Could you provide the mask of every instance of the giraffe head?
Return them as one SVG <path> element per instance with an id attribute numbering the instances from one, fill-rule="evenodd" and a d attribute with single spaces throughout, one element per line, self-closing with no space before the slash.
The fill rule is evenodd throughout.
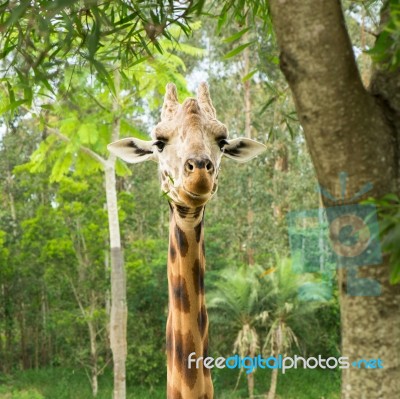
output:
<path id="1" fill-rule="evenodd" d="M 159 163 L 159 167 L 162 189 L 176 205 L 188 207 L 197 207 L 205 204 L 217 190 L 218 176 L 222 155 L 241 162 L 248 161 L 265 150 L 265 146 L 253 140 L 246 138 L 236 138 L 229 141 L 227 127 L 216 119 L 216 113 L 211 101 L 207 84 L 201 83 L 197 92 L 197 98 L 187 98 L 181 105 L 178 101 L 176 88 L 174 84 L 168 83 L 161 115 L 161 120 L 152 131 L 150 141 L 145 141 L 134 138 L 127 138 L 114 142 L 108 146 L 109 151 L 129 163 L 137 163 L 148 160 L 153 160 Z"/>

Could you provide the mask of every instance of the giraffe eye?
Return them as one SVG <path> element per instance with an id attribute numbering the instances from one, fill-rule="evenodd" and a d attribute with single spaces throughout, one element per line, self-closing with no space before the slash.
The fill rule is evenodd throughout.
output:
<path id="1" fill-rule="evenodd" d="M 152 144 L 156 146 L 159 152 L 162 152 L 166 144 L 164 141 L 158 140 Z"/>
<path id="2" fill-rule="evenodd" d="M 224 146 L 228 144 L 229 144 L 227 140 L 223 139 L 218 141 L 218 145 L 221 151 L 222 151 Z"/>

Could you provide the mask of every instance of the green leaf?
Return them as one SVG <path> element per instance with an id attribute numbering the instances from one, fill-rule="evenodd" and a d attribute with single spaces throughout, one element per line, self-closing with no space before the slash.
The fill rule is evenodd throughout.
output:
<path id="1" fill-rule="evenodd" d="M 121 132 L 121 136 L 125 137 L 129 136 L 133 136 L 140 139 L 145 140 L 149 140 L 149 136 L 145 133 L 141 131 L 136 128 L 130 123 L 125 119 L 121 118 L 121 127 L 120 125 Z"/>
<path id="2" fill-rule="evenodd" d="M 259 113 L 259 115 L 262 115 L 271 104 L 277 100 L 277 96 L 274 96 L 270 98 L 267 102 L 261 109 Z"/>
<path id="3" fill-rule="evenodd" d="M 126 24 L 126 23 L 131 21 L 136 18 L 137 18 L 138 14 L 135 12 L 121 19 L 117 22 L 116 21 L 115 26 Z"/>
<path id="4" fill-rule="evenodd" d="M 227 20 L 228 16 L 227 9 L 227 4 L 225 4 L 224 8 L 219 15 L 217 25 L 217 33 L 220 33 L 222 28 L 225 24 Z"/>
<path id="5" fill-rule="evenodd" d="M 33 92 L 31 87 L 27 86 L 25 86 L 24 89 L 24 95 L 25 99 L 30 106 L 32 104 L 33 96 Z"/>
<path id="6" fill-rule="evenodd" d="M 223 59 L 227 59 L 231 58 L 240 53 L 245 49 L 254 43 L 254 41 L 252 41 L 241 45 L 227 53 L 223 58 Z"/>
<path id="7" fill-rule="evenodd" d="M 97 142 L 98 136 L 98 131 L 97 126 L 93 123 L 83 123 L 79 128 L 77 133 L 80 140 L 82 144 L 94 144 Z"/>
<path id="8" fill-rule="evenodd" d="M 113 79 L 109 72 L 106 69 L 104 65 L 100 62 L 94 59 L 89 59 L 89 60 L 95 68 L 97 70 L 100 80 L 102 80 L 109 88 L 114 95 L 116 95 L 116 91 Z"/>
<path id="9" fill-rule="evenodd" d="M 4 26 L 6 27 L 10 27 L 8 26 L 12 25 L 20 19 L 30 5 L 31 2 L 28 0 L 24 0 L 20 2 L 22 3 L 13 9 L 9 18 L 5 23 Z"/>
<path id="10" fill-rule="evenodd" d="M 123 177 L 132 175 L 132 172 L 127 165 L 127 164 L 121 161 L 119 160 L 121 159 L 117 159 L 116 162 L 115 166 L 115 170 L 117 175 Z"/>
<path id="11" fill-rule="evenodd" d="M 73 157 L 71 153 L 65 153 L 64 157 L 59 157 L 56 161 L 52 169 L 52 172 L 50 177 L 50 181 L 55 182 L 60 181 L 64 174 L 68 172 L 72 162 Z"/>
<path id="12" fill-rule="evenodd" d="M 258 71 L 258 69 L 256 69 L 252 71 L 246 75 L 242 78 L 242 82 L 245 82 L 253 77 Z"/>
<path id="13" fill-rule="evenodd" d="M 78 129 L 79 124 L 80 122 L 75 115 L 74 117 L 67 118 L 62 120 L 61 122 L 60 131 L 64 134 L 68 136 L 73 136 L 73 135 Z"/>
<path id="14" fill-rule="evenodd" d="M 76 171 L 77 175 L 83 176 L 90 175 L 94 172 L 101 170 L 102 170 L 102 166 L 100 162 L 97 161 L 89 155 L 81 151 L 79 151 L 76 161 L 75 166 Z"/>
<path id="15" fill-rule="evenodd" d="M 90 33 L 87 38 L 87 46 L 89 53 L 89 57 L 90 59 L 94 59 L 94 57 L 98 49 L 99 45 L 100 35 L 101 31 L 100 20 L 97 16 L 97 13 L 96 16 L 94 23 L 93 21 L 93 27 Z"/>
<path id="16" fill-rule="evenodd" d="M 42 104 L 40 107 L 44 109 L 51 110 L 55 109 L 54 108 L 54 105 L 52 104 Z"/>
<path id="17" fill-rule="evenodd" d="M 398 203 L 400 202 L 400 201 L 399 197 L 395 194 L 394 193 L 390 193 L 384 196 L 385 201 L 386 200 L 391 201 Z"/>
<path id="18" fill-rule="evenodd" d="M 7 80 L 7 87 L 9 95 L 10 103 L 10 104 L 14 102 L 15 102 L 15 96 L 14 91 L 10 83 Z"/>
<path id="19" fill-rule="evenodd" d="M 17 44 L 14 45 L 6 46 L 5 46 L 3 51 L 1 52 L 0 53 L 0 59 L 2 59 L 4 58 L 12 51 L 17 47 Z"/>
<path id="20" fill-rule="evenodd" d="M 224 44 L 225 43 L 228 43 L 233 42 L 241 38 L 244 34 L 250 30 L 250 27 L 248 27 L 244 29 L 227 38 L 223 39 Z"/>
<path id="21" fill-rule="evenodd" d="M 0 115 L 9 111 L 13 112 L 16 108 L 25 103 L 27 103 L 27 100 L 23 99 L 25 100 L 20 100 L 14 101 L 14 102 L 7 105 L 1 108 L 0 109 Z"/>
<path id="22" fill-rule="evenodd" d="M 288 129 L 292 140 L 294 139 L 295 135 L 295 134 L 291 126 L 287 120 L 285 120 L 286 125 Z"/>

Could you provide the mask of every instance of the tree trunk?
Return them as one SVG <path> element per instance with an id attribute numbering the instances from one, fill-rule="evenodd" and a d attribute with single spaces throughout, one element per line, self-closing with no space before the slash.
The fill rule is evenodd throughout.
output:
<path id="1" fill-rule="evenodd" d="M 275 198 L 272 204 L 273 216 L 277 225 L 281 223 L 284 216 L 284 212 L 283 205 L 281 201 L 281 195 L 282 185 L 281 181 L 286 178 L 282 178 L 282 174 L 288 172 L 288 151 L 286 145 L 283 140 L 281 141 L 275 141 L 274 145 L 276 153 L 276 157 L 274 163 L 273 188 L 274 196 Z"/>
<path id="2" fill-rule="evenodd" d="M 127 352 L 127 343 L 126 339 L 127 319 L 126 280 L 122 250 L 121 245 L 117 198 L 115 166 L 116 158 L 111 154 L 107 161 L 105 168 L 105 180 L 109 229 L 111 253 L 110 259 L 111 267 L 111 311 L 110 334 L 110 346 L 113 354 L 114 370 L 114 384 L 113 399 L 125 399 L 126 395 L 126 371 L 125 367 Z M 117 97 L 114 102 L 113 107 L 114 116 L 112 130 L 112 141 L 118 140 L 120 128 L 119 106 Z M 115 86 L 118 94 L 119 88 L 119 75 L 116 70 L 115 77 Z"/>
<path id="3" fill-rule="evenodd" d="M 295 103 L 319 182 L 332 197 L 342 201 L 338 202 L 324 198 L 324 206 L 355 204 L 368 196 L 378 198 L 390 192 L 398 193 L 398 141 L 399 125 L 393 121 L 399 120 L 400 111 L 399 88 L 399 72 L 389 74 L 380 70 L 380 81 L 375 76 L 376 88 L 373 96 L 364 88 L 357 68 L 339 0 L 271 0 L 270 5 L 273 22 L 281 52 L 280 65 L 293 93 Z M 349 267 L 338 269 L 342 325 L 342 355 L 349 357 L 351 362 L 363 359 L 381 359 L 384 369 L 368 370 L 351 367 L 342 371 L 342 399 L 387 399 L 400 397 L 400 319 L 399 315 L 400 299 L 400 286 L 389 285 L 389 268 L 387 258 L 379 265 L 353 264 Z M 350 288 L 357 282 L 371 283 L 371 279 L 380 287 L 381 293 L 358 292 L 356 297 Z M 372 183 L 373 187 L 367 194 L 354 199 L 355 194 L 367 183 Z M 346 190 L 343 194 L 339 174 L 347 172 Z M 385 88 L 392 88 L 392 97 L 388 97 Z"/>
<path id="4" fill-rule="evenodd" d="M 90 337 L 91 365 L 91 381 L 92 393 L 93 397 L 96 397 L 98 393 L 98 369 L 97 354 L 96 329 L 94 325 L 93 320 L 89 320 L 88 323 L 89 333 Z"/>
<path id="5" fill-rule="evenodd" d="M 40 363 L 39 360 L 39 326 L 37 325 L 35 325 L 34 330 L 34 336 L 35 334 L 34 343 L 34 366 L 35 370 L 39 370 Z"/>
<path id="6" fill-rule="evenodd" d="M 254 369 L 251 373 L 247 374 L 246 374 L 248 389 L 249 399 L 254 399 L 254 389 L 255 383 L 254 376 L 255 372 Z M 249 351 L 248 355 L 250 358 L 254 358 L 255 356 L 255 352 L 256 350 L 254 346 L 252 346 Z"/>
<path id="7" fill-rule="evenodd" d="M 13 341 L 14 334 L 13 333 L 14 326 L 13 311 L 12 302 L 11 298 L 12 298 L 10 291 L 7 285 L 3 283 L 2 287 L 2 291 L 4 311 L 3 310 L 4 318 L 4 333 L 5 337 L 4 352 L 3 369 L 6 374 L 12 369 L 13 365 L 14 342 Z"/>
<path id="8" fill-rule="evenodd" d="M 112 356 L 112 352 L 110 346 L 110 333 L 111 311 L 111 294 L 110 289 L 108 286 L 105 295 L 105 309 L 107 322 L 106 323 L 106 332 L 104 345 L 106 353 L 105 356 L 105 363 L 107 364 L 111 362 Z M 111 282 L 110 273 L 110 255 L 109 251 L 105 251 L 105 264 L 104 262 L 106 280 Z M 108 242 L 106 245 L 107 246 Z"/>
<path id="9" fill-rule="evenodd" d="M 250 372 L 252 373 L 247 374 L 247 381 L 248 387 L 249 399 L 254 399 L 254 372 Z"/>
<path id="10" fill-rule="evenodd" d="M 122 251 L 120 243 L 120 235 L 118 217 L 117 200 L 117 196 L 115 184 L 115 171 L 113 166 L 107 166 L 105 173 L 106 181 L 107 203 L 110 231 L 111 255 L 111 311 L 110 334 L 110 345 L 113 353 L 114 369 L 114 394 L 113 399 L 125 399 L 126 395 L 125 378 L 125 364 L 127 352 L 126 332 L 127 320 L 126 285 Z"/>
<path id="11" fill-rule="evenodd" d="M 246 242 L 247 240 L 247 246 L 246 248 L 248 264 L 250 266 L 254 266 L 255 262 L 254 255 L 253 241 L 254 213 L 252 206 L 251 195 L 253 184 L 252 174 L 250 173 L 247 180 L 248 192 L 248 205 L 247 216 L 248 232 Z M 247 79 L 244 83 L 244 94 L 245 116 L 245 137 L 252 139 L 251 122 L 251 79 Z M 243 57 L 244 65 L 242 78 L 246 77 L 250 72 L 250 50 L 248 46 L 243 53 Z M 249 40 L 247 32 L 242 39 L 245 43 Z M 247 17 L 246 22 L 247 23 Z"/>
<path id="12" fill-rule="evenodd" d="M 29 368 L 29 364 L 28 360 L 26 344 L 26 329 L 25 310 L 25 306 L 23 302 L 22 301 L 20 310 L 18 320 L 19 318 L 20 330 L 20 354 L 21 370 L 25 370 Z"/>
<path id="13" fill-rule="evenodd" d="M 275 329 L 273 334 L 275 335 L 274 342 L 272 346 L 271 356 L 278 358 L 279 354 L 283 353 L 282 352 L 282 322 L 280 321 L 277 329 Z M 279 369 L 276 368 L 272 369 L 271 378 L 271 383 L 269 391 L 267 397 L 267 399 L 275 399 L 277 386 L 278 374 L 278 370 Z"/>
<path id="14" fill-rule="evenodd" d="M 93 319 L 96 309 L 97 300 L 96 295 L 94 290 L 91 290 L 90 295 L 90 309 L 89 314 L 83 304 L 78 293 L 78 291 L 73 282 L 69 280 L 71 287 L 80 310 L 83 318 L 85 319 L 88 329 L 89 333 L 90 345 L 90 375 L 88 374 L 92 389 L 92 393 L 93 397 L 96 397 L 98 393 L 98 377 L 99 373 L 98 360 L 97 337 L 96 325 Z"/>
<path id="15" fill-rule="evenodd" d="M 3 346 L 3 341 L 4 340 L 0 339 L 0 357 L 1 359 L 5 359 L 5 354 L 6 356 Z M 0 373 L 5 372 L 4 368 L 4 364 L 2 361 L 0 364 Z M 1 328 L 0 329 L 0 334 L 2 337 L 3 333 L 3 332 Z"/>
<path id="16" fill-rule="evenodd" d="M 48 349 L 47 328 L 47 315 L 46 296 L 46 292 L 44 284 L 42 287 L 41 300 L 42 323 L 42 334 L 41 355 L 41 363 L 46 366 L 49 362 L 50 358 L 49 359 Z"/>
<path id="17" fill-rule="evenodd" d="M 277 384 L 278 374 L 278 370 L 279 369 L 275 368 L 273 370 L 272 368 L 271 379 L 271 383 L 267 398 L 268 399 L 275 399 Z"/>

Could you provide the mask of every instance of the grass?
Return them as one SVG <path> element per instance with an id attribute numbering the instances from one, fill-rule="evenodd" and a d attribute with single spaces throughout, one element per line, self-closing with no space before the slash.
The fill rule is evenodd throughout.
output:
<path id="1" fill-rule="evenodd" d="M 340 399 L 340 372 L 335 370 L 328 370 L 316 369 L 310 370 L 296 369 L 294 370 L 287 370 L 285 374 L 279 372 L 278 376 L 277 399 Z M 232 392 L 236 384 L 238 373 L 234 373 L 228 369 L 216 370 L 213 375 L 214 381 L 215 394 L 216 399 L 244 399 L 248 397 L 247 384 L 246 376 L 242 372 L 236 392 Z M 255 396 L 260 398 L 265 397 L 270 387 L 271 370 L 258 370 L 255 375 Z"/>
<path id="2" fill-rule="evenodd" d="M 55 368 L 35 371 L 31 370 L 16 373 L 10 376 L 0 376 L 0 399 L 92 399 L 89 382 L 84 372 L 76 370 Z M 277 399 L 339 399 L 340 379 L 340 373 L 336 371 L 315 369 L 311 370 L 296 369 L 298 370 L 289 370 L 283 375 L 279 372 L 277 395 Z M 244 399 L 248 397 L 245 373 L 241 375 L 237 390 L 233 391 L 235 386 L 238 373 L 228 369 L 215 370 L 213 374 L 216 399 Z M 152 388 L 127 385 L 127 399 L 164 399 L 166 395 L 164 386 Z M 255 396 L 261 398 L 267 393 L 270 380 L 270 370 L 259 370 L 255 375 Z M 110 399 L 112 395 L 112 377 L 109 373 L 99 377 L 99 390 L 98 399 Z"/>

